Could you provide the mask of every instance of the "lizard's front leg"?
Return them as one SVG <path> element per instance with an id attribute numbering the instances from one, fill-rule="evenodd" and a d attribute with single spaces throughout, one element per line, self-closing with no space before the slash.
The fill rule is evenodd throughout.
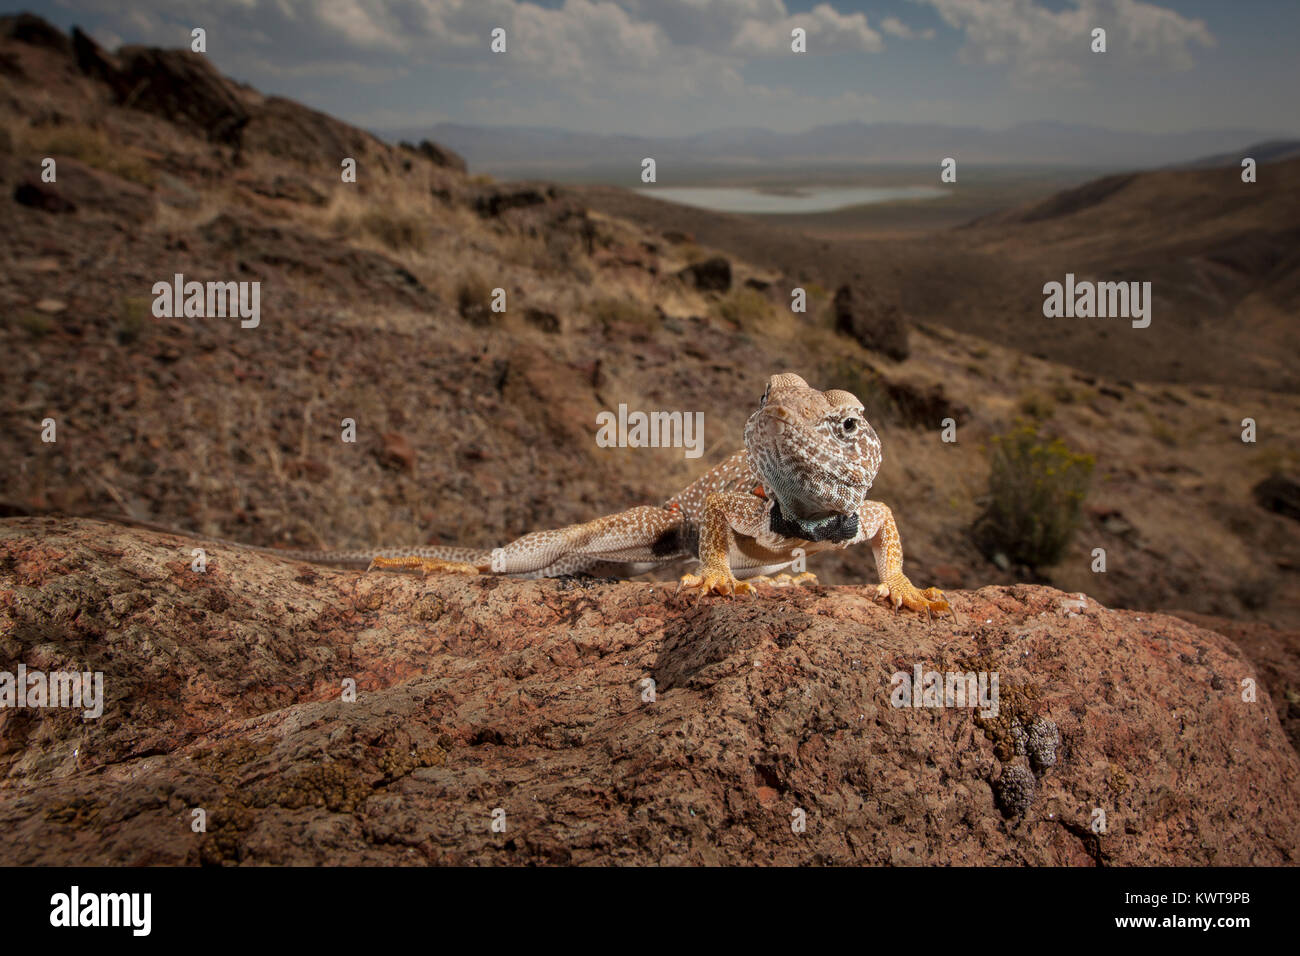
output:
<path id="1" fill-rule="evenodd" d="M 736 532 L 756 537 L 763 531 L 767 502 L 751 494 L 715 492 L 707 495 L 700 524 L 698 557 L 701 563 L 700 574 L 688 574 L 681 578 L 679 588 L 698 589 L 699 594 L 715 593 L 725 595 L 751 593 L 755 590 L 751 584 L 737 580 L 730 569 L 730 554 L 734 545 Z"/>
<path id="2" fill-rule="evenodd" d="M 863 536 L 871 542 L 880 582 L 876 595 L 887 599 L 896 609 L 903 607 L 930 615 L 935 612 L 949 611 L 955 614 L 939 589 L 932 587 L 923 591 L 915 587 L 902 571 L 903 555 L 900 536 L 890 508 L 881 502 L 865 501 L 859 511 Z"/>

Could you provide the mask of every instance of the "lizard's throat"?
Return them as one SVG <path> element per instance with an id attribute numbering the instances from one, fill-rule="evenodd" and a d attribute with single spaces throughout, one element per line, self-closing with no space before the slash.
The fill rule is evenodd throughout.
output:
<path id="1" fill-rule="evenodd" d="M 856 511 L 844 513 L 834 512 L 810 518 L 801 518 L 787 512 L 778 497 L 771 495 L 772 504 L 769 525 L 772 531 L 786 538 L 814 541 L 846 541 L 856 537 L 859 530 L 859 517 Z"/>

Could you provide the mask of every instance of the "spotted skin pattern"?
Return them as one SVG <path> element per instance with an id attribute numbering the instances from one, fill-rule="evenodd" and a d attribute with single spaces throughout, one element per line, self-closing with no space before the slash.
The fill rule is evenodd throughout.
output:
<path id="1" fill-rule="evenodd" d="M 575 573 L 628 576 L 688 560 L 699 561 L 699 574 L 685 574 L 678 589 L 701 594 L 751 594 L 755 587 L 745 579 L 772 584 L 768 576 L 787 569 L 802 556 L 869 541 L 880 578 L 877 595 L 895 606 L 929 614 L 951 609 L 938 588 L 919 590 L 902 574 L 902 543 L 890 508 L 866 497 L 881 463 L 881 444 L 857 397 L 842 390 L 817 391 L 792 372 L 772 376 L 759 407 L 745 427 L 745 446 L 660 506 L 642 506 L 561 529 L 533 532 L 491 551 L 439 546 L 355 552 L 294 552 L 286 555 L 324 563 L 366 563 L 369 567 L 451 573 L 496 573 L 533 578 Z"/>

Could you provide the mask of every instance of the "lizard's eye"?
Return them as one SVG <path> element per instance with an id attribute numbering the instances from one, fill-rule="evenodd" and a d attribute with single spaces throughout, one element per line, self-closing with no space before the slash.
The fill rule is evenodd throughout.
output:
<path id="1" fill-rule="evenodd" d="M 858 425 L 858 418 L 850 417 L 842 421 L 842 428 L 846 434 L 850 434 L 854 433 Z"/>

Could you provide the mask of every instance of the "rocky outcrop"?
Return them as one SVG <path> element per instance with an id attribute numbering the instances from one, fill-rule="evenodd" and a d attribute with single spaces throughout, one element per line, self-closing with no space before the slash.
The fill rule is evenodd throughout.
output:
<path id="1" fill-rule="evenodd" d="M 1296 520 L 1300 520 L 1300 481 L 1284 475 L 1271 475 L 1254 486 L 1252 493 L 1256 501 L 1261 507 Z"/>
<path id="2" fill-rule="evenodd" d="M 994 587 L 951 595 L 963 622 L 929 621 L 875 604 L 871 587 L 762 589 L 756 599 L 681 601 L 668 584 L 341 573 L 211 544 L 204 574 L 192 571 L 194 541 L 92 521 L 19 518 L 0 521 L 0 668 L 103 673 L 103 715 L 94 721 L 66 709 L 0 709 L 0 850 L 10 863 L 697 863 L 1270 864 L 1294 862 L 1300 838 L 1300 762 L 1283 735 L 1266 691 L 1242 700 L 1254 668 L 1226 638 L 1170 617 L 1112 610 L 1044 587 Z M 895 707 L 893 674 L 925 671 L 999 674 L 998 716 L 965 708 Z"/>
<path id="3" fill-rule="evenodd" d="M 701 291 L 727 292 L 730 288 L 732 281 L 732 271 L 730 261 L 724 257 L 718 256 L 690 264 L 680 271 L 679 275 L 695 288 Z"/>
<path id="4" fill-rule="evenodd" d="M 900 362 L 910 354 L 908 325 L 899 308 L 894 304 L 885 302 L 853 284 L 847 284 L 840 287 L 835 294 L 833 304 L 836 327 L 843 333 L 850 335 L 867 349 L 882 353 Z"/>
<path id="5" fill-rule="evenodd" d="M 474 198 L 473 205 L 478 214 L 485 218 L 495 218 L 510 210 L 525 208 L 545 204 L 555 199 L 559 193 L 554 187 L 542 184 L 517 184 L 515 185 L 491 185 L 482 188 Z"/>
<path id="6" fill-rule="evenodd" d="M 401 148 L 421 156 L 437 166 L 450 169 L 462 173 L 467 172 L 467 164 L 463 157 L 449 148 L 434 143 L 424 138 L 417 146 L 406 142 L 401 143 Z"/>
<path id="7" fill-rule="evenodd" d="M 179 50 L 166 50 L 138 46 L 124 47 L 113 56 L 107 54 L 86 34 L 74 28 L 72 40 L 78 63 L 84 72 L 99 78 L 111 88 L 118 103 L 160 116 L 177 125 L 205 136 L 212 142 L 235 146 L 240 145 L 244 128 L 250 120 L 250 113 L 234 85 L 216 70 L 205 55 Z"/>

